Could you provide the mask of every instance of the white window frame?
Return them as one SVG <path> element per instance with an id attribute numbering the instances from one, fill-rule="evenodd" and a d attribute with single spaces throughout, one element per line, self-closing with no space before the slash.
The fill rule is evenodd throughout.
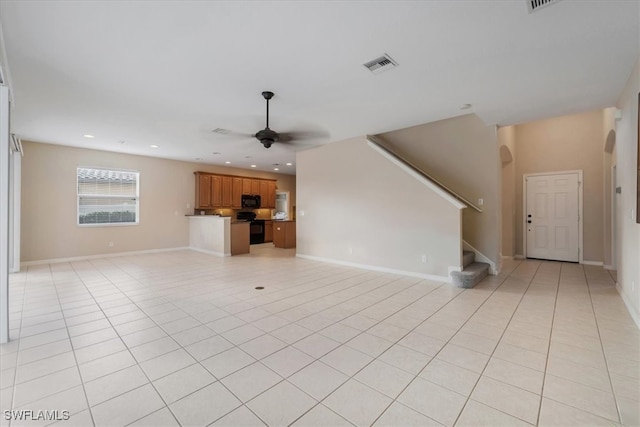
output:
<path id="1" fill-rule="evenodd" d="M 100 167 L 77 166 L 76 171 L 76 204 L 77 208 L 76 215 L 76 222 L 79 227 L 102 227 L 125 226 L 132 226 L 139 225 L 140 221 L 140 172 L 136 170 L 119 169 Z M 94 223 L 80 223 L 80 201 L 82 196 L 89 197 L 111 199 L 115 199 L 122 198 L 122 195 L 94 194 L 79 194 L 79 183 L 78 176 L 80 169 L 87 169 L 111 172 L 131 173 L 136 175 L 136 192 L 135 196 L 131 196 L 131 200 L 135 200 L 135 222 L 116 222 Z"/>

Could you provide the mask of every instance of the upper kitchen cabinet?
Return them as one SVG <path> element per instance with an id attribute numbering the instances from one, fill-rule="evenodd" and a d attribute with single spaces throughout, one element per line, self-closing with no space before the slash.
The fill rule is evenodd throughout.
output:
<path id="1" fill-rule="evenodd" d="M 252 179 L 251 193 L 249 194 L 255 195 L 259 195 L 260 193 L 260 180 L 258 179 Z"/>
<path id="2" fill-rule="evenodd" d="M 244 179 L 240 177 L 232 177 L 232 208 L 241 208 L 242 206 L 241 202 L 242 198 L 243 190 L 243 183 Z"/>
<path id="3" fill-rule="evenodd" d="M 252 179 L 248 178 L 242 178 L 242 194 L 249 195 L 253 194 L 252 193 Z"/>
<path id="4" fill-rule="evenodd" d="M 232 186 L 232 177 L 228 176 L 222 176 L 222 207 L 228 207 L 232 206 L 232 197 L 233 193 Z"/>
<path id="5" fill-rule="evenodd" d="M 267 204 L 268 204 L 267 208 L 275 209 L 276 205 L 275 203 L 276 197 L 276 182 L 274 181 L 268 181 L 268 200 Z"/>
<path id="6" fill-rule="evenodd" d="M 211 188 L 212 194 L 211 198 L 212 202 L 212 206 L 216 208 L 223 206 L 222 189 L 222 176 L 213 175 L 211 176 L 212 190 Z"/>
<path id="7" fill-rule="evenodd" d="M 261 208 L 269 208 L 268 203 L 269 196 L 268 191 L 268 182 L 266 181 L 260 181 L 260 190 L 259 194 L 261 199 Z"/>
<path id="8" fill-rule="evenodd" d="M 196 209 L 208 208 L 212 208 L 212 184 L 211 180 L 212 176 L 208 174 L 204 174 L 196 173 L 196 198 L 195 205 Z"/>
<path id="9" fill-rule="evenodd" d="M 261 206 L 263 208 L 268 208 L 272 209 L 275 208 L 275 202 L 276 182 L 269 180 L 260 180 L 260 186 Z"/>
<path id="10" fill-rule="evenodd" d="M 195 172 L 196 178 L 196 194 L 195 209 L 212 209 L 223 208 L 242 209 L 242 195 L 248 194 L 261 196 L 261 207 L 271 209 L 275 208 L 275 200 L 276 180 L 257 179 L 238 176 L 220 175 L 204 172 Z"/>

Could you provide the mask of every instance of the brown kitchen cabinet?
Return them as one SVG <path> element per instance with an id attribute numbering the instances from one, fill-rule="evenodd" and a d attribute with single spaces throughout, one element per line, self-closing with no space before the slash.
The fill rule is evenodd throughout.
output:
<path id="1" fill-rule="evenodd" d="M 222 176 L 212 175 L 211 180 L 212 185 L 211 192 L 212 207 L 217 208 L 223 206 L 222 191 Z"/>
<path id="2" fill-rule="evenodd" d="M 273 222 L 275 221 L 267 220 L 266 219 L 264 228 L 265 234 L 264 240 L 266 244 L 273 241 Z"/>
<path id="3" fill-rule="evenodd" d="M 196 179 L 196 194 L 195 209 L 212 208 L 212 188 L 211 175 L 203 174 L 197 174 Z"/>
<path id="4" fill-rule="evenodd" d="M 232 177 L 232 202 L 231 206 L 234 208 L 241 208 L 242 206 L 241 202 L 242 198 L 243 190 L 243 179 L 239 177 Z"/>
<path id="5" fill-rule="evenodd" d="M 251 195 L 252 187 L 252 179 L 248 178 L 242 178 L 242 194 L 247 195 Z"/>
<path id="6" fill-rule="evenodd" d="M 268 181 L 260 181 L 260 190 L 259 194 L 261 199 L 261 208 L 269 208 L 268 203 L 269 196 L 268 191 Z"/>
<path id="7" fill-rule="evenodd" d="M 225 208 L 242 209 L 242 195 L 248 194 L 261 196 L 261 207 L 271 209 L 275 208 L 275 197 L 276 181 L 274 180 L 248 178 L 239 176 L 223 175 L 214 174 L 206 172 L 193 172 L 196 176 L 196 192 L 195 209 L 210 209 Z"/>
<path id="8" fill-rule="evenodd" d="M 232 206 L 232 178 L 229 176 L 222 176 L 222 207 L 228 207 Z"/>
<path id="9" fill-rule="evenodd" d="M 260 180 L 258 179 L 252 179 L 251 192 L 250 194 L 255 195 L 259 195 L 260 193 Z"/>
<path id="10" fill-rule="evenodd" d="M 280 248 L 296 248 L 296 226 L 295 221 L 273 221 L 273 242 L 275 247 Z"/>
<path id="11" fill-rule="evenodd" d="M 276 182 L 274 181 L 268 181 L 268 196 L 267 207 L 273 209 L 275 209 L 276 205 L 275 203 L 276 197 Z"/>

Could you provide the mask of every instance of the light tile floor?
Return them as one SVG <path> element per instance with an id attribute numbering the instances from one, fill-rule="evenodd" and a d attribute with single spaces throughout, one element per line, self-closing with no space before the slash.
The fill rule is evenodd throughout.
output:
<path id="1" fill-rule="evenodd" d="M 359 426 L 546 425 L 640 425 L 640 334 L 615 289 L 611 274 L 601 268 L 562 263 L 532 261 L 508 262 L 499 276 L 489 277 L 472 290 L 461 290 L 442 283 L 320 263 L 293 257 L 292 252 L 254 246 L 251 255 L 223 258 L 188 251 L 110 258 L 30 267 L 10 278 L 11 343 L 1 346 L 0 401 L 2 409 L 70 411 L 70 420 L 57 423 L 62 426 L 179 425 Z M 1 425 L 45 425 L 51 422 L 8 421 L 3 411 Z"/>

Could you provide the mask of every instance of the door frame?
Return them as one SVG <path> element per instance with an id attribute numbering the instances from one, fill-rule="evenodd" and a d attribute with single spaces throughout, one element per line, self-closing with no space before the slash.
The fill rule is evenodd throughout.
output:
<path id="1" fill-rule="evenodd" d="M 617 213 L 616 204 L 617 198 L 616 200 L 617 191 L 616 193 L 617 185 L 617 165 L 615 164 L 611 166 L 611 201 L 610 199 L 611 207 L 611 252 L 611 261 L 610 270 L 617 270 L 617 262 L 616 260 L 617 254 L 616 245 L 617 247 L 616 232 L 616 224 L 617 222 L 616 217 Z"/>
<path id="2" fill-rule="evenodd" d="M 569 170 L 567 171 L 561 171 L 523 174 L 523 209 L 522 222 L 523 226 L 522 230 L 523 236 L 523 255 L 524 259 L 527 259 L 527 234 L 526 230 L 527 218 L 527 178 L 529 177 L 555 175 L 570 174 L 578 174 L 578 240 L 579 262 L 580 264 L 584 264 L 583 250 L 583 170 Z"/>

